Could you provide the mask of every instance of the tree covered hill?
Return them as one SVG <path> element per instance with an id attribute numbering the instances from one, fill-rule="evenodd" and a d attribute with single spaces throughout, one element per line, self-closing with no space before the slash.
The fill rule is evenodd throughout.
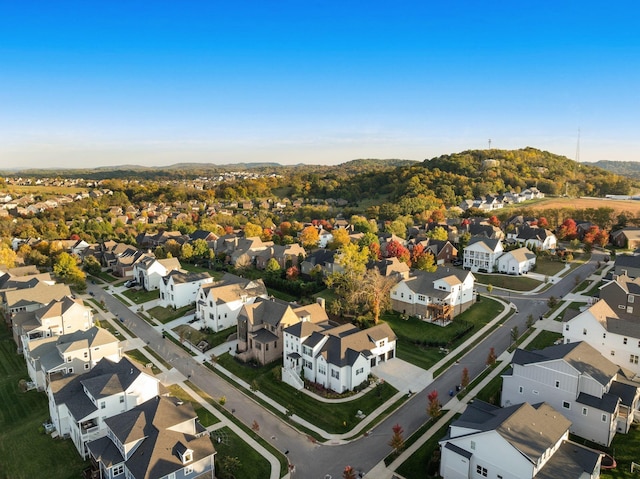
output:
<path id="1" fill-rule="evenodd" d="M 640 178 L 640 162 L 630 161 L 611 161 L 601 160 L 590 164 L 616 174 L 639 180 Z"/>

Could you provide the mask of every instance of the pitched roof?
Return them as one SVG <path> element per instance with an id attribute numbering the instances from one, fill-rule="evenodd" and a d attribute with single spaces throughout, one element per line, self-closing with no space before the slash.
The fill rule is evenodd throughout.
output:
<path id="1" fill-rule="evenodd" d="M 231 302 L 239 299 L 244 295 L 252 297 L 266 295 L 267 293 L 266 287 L 261 279 L 252 280 L 244 278 L 228 273 L 226 273 L 220 281 L 204 284 L 201 287 L 206 294 L 212 294 L 218 304 L 222 304 L 227 302 Z"/>
<path id="2" fill-rule="evenodd" d="M 484 249 L 489 252 L 495 252 L 498 250 L 498 246 L 502 243 L 500 239 L 494 239 L 481 236 L 473 236 L 469 241 L 468 245 L 465 249 L 470 246 L 478 244 L 480 246 Z"/>
<path id="3" fill-rule="evenodd" d="M 39 283 L 31 288 L 8 291 L 4 292 L 6 302 L 8 307 L 11 308 L 36 304 L 47 304 L 54 300 L 59 300 L 66 296 L 71 295 L 71 291 L 68 285 L 57 283 L 53 285 L 49 285 L 44 283 Z"/>

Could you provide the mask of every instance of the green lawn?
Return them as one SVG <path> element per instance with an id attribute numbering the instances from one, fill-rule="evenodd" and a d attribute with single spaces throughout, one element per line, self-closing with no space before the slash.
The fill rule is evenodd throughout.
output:
<path id="1" fill-rule="evenodd" d="M 154 375 L 158 375 L 161 371 L 147 356 L 138 349 L 134 349 L 125 352 L 126 355 L 135 361 L 144 366 L 151 364 L 151 368 Z"/>
<path id="2" fill-rule="evenodd" d="M 223 478 L 225 458 L 227 456 L 238 458 L 239 462 L 239 467 L 234 473 L 235 478 L 269 479 L 271 468 L 268 461 L 228 427 L 225 427 L 212 432 L 211 439 L 217 452 L 215 458 L 216 476 Z"/>
<path id="3" fill-rule="evenodd" d="M 134 288 L 125 290 L 122 294 L 136 304 L 140 304 L 157 299 L 159 299 L 159 290 L 147 291 L 143 289 L 132 289 Z"/>
<path id="4" fill-rule="evenodd" d="M 549 276 L 553 276 L 564 269 L 565 264 L 558 260 L 553 260 L 547 257 L 538 257 L 536 260 L 535 272 L 544 275 Z"/>
<path id="5" fill-rule="evenodd" d="M 541 282 L 524 275 L 519 276 L 502 274 L 495 274 L 473 273 L 479 283 L 486 285 L 490 285 L 501 288 L 508 289 L 515 291 L 530 291 L 541 285 Z"/>
<path id="6" fill-rule="evenodd" d="M 609 449 L 598 447 L 596 448 L 613 454 L 617 464 L 616 469 L 607 471 L 602 469 L 600 479 L 636 479 L 640 476 L 640 472 L 630 473 L 631 462 L 640 463 L 640 428 L 633 425 L 628 434 L 616 434 Z"/>
<path id="7" fill-rule="evenodd" d="M 156 306 L 146 311 L 159 321 L 164 324 L 184 316 L 195 310 L 193 305 L 188 305 L 184 307 L 176 310 L 169 308 L 165 308 L 160 306 Z"/>
<path id="8" fill-rule="evenodd" d="M 121 279 L 122 278 L 118 278 L 106 272 L 101 272 L 93 276 L 107 283 L 113 283 Z"/>
<path id="9" fill-rule="evenodd" d="M 501 393 L 502 385 L 502 379 L 501 375 L 498 375 L 489 382 L 478 394 L 476 398 L 491 404 L 499 406 L 500 404 Z"/>
<path id="10" fill-rule="evenodd" d="M 237 328 L 234 326 L 220 331 L 216 333 L 209 329 L 202 329 L 198 330 L 187 324 L 178 326 L 173 329 L 179 336 L 181 331 L 184 331 L 184 338 L 190 341 L 192 344 L 197 345 L 200 341 L 204 340 L 208 342 L 210 347 L 210 349 L 226 342 L 230 335 L 236 332 Z"/>
<path id="11" fill-rule="evenodd" d="M 481 301 L 476 303 L 473 307 L 456 317 L 452 323 L 444 327 L 428 323 L 413 317 L 402 319 L 402 315 L 395 313 L 387 313 L 381 318 L 388 323 L 398 337 L 397 347 L 398 357 L 424 369 L 428 369 L 442 359 L 444 353 L 440 351 L 441 347 L 451 350 L 459 345 L 503 311 L 503 306 L 496 301 L 487 297 L 482 297 Z"/>
<path id="12" fill-rule="evenodd" d="M 205 408 L 182 388 L 177 385 L 171 385 L 167 387 L 172 396 L 178 398 L 183 401 L 191 403 L 198 417 L 198 421 L 205 427 L 218 423 L 220 420 L 215 415 Z"/>
<path id="13" fill-rule="evenodd" d="M 278 299 L 288 302 L 294 302 L 300 298 L 297 298 L 297 297 L 287 293 L 271 288 L 267 288 L 267 291 L 269 295 L 273 296 Z"/>
<path id="14" fill-rule="evenodd" d="M 248 383 L 257 385 L 259 391 L 276 401 L 294 414 L 330 433 L 346 433 L 361 421 L 355 416 L 360 409 L 367 416 L 380 405 L 385 402 L 398 391 L 387 383 L 380 384 L 371 391 L 352 401 L 341 403 L 327 403 L 316 400 L 304 393 L 295 389 L 276 378 L 279 373 L 280 363 L 276 362 L 263 367 L 253 367 L 240 363 L 227 353 L 218 358 L 219 364 L 230 372 Z"/>
<path id="15" fill-rule="evenodd" d="M 530 350 L 535 350 L 542 349 L 546 347 L 554 345 L 555 341 L 562 338 L 563 336 L 562 334 L 545 330 L 539 333 L 529 344 L 525 349 Z"/>
<path id="16" fill-rule="evenodd" d="M 42 430 L 42 423 L 50 419 L 46 394 L 37 391 L 21 392 L 18 385 L 19 380 L 28 378 L 24 359 L 15 353 L 15 345 L 5 324 L 2 320 L 0 332 L 0 479 L 30 479 L 36 477 L 45 477 L 53 479 L 68 479 L 80 477 L 82 470 L 89 465 L 82 461 L 71 440 L 53 439 Z"/>

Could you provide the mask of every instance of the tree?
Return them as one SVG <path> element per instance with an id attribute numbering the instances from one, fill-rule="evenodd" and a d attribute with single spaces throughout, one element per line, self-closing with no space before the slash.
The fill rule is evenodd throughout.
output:
<path id="1" fill-rule="evenodd" d="M 262 233 L 263 233 L 263 229 L 260 225 L 256 225 L 250 222 L 247 222 L 244 227 L 244 229 L 245 237 L 249 238 L 250 237 L 261 237 Z"/>
<path id="2" fill-rule="evenodd" d="M 170 253 L 170 256 L 175 258 L 179 257 L 181 252 L 181 245 L 177 241 L 173 239 L 169 239 L 164 243 L 164 247 L 168 256 Z"/>
<path id="3" fill-rule="evenodd" d="M 268 273 L 276 273 L 280 271 L 281 270 L 281 266 L 280 265 L 276 259 L 272 257 L 268 260 L 264 270 Z"/>
<path id="4" fill-rule="evenodd" d="M 84 269 L 87 273 L 95 276 L 101 272 L 101 266 L 100 262 L 93 255 L 89 255 L 84 258 L 83 265 Z"/>
<path id="5" fill-rule="evenodd" d="M 488 285 L 487 283 L 486 289 L 488 294 L 491 295 L 491 294 L 493 290 L 493 285 L 489 283 Z"/>
<path id="6" fill-rule="evenodd" d="M 469 372 L 467 368 L 465 367 L 462 372 L 461 381 L 460 385 L 463 389 L 467 387 L 469 385 L 470 381 Z"/>
<path id="7" fill-rule="evenodd" d="M 404 431 L 402 427 L 398 424 L 395 424 L 392 428 L 393 433 L 390 442 L 388 443 L 393 449 L 395 453 L 398 453 L 404 449 L 405 443 L 403 435 Z"/>
<path id="8" fill-rule="evenodd" d="M 567 218 L 562 224 L 558 230 L 558 238 L 562 240 L 569 240 L 576 239 L 577 235 L 577 225 L 575 221 L 571 218 Z"/>
<path id="9" fill-rule="evenodd" d="M 192 242 L 193 252 L 193 256 L 200 259 L 208 258 L 210 250 L 206 240 L 202 239 L 197 239 Z"/>
<path id="10" fill-rule="evenodd" d="M 427 237 L 431 239 L 440 241 L 444 241 L 448 240 L 448 234 L 446 230 L 442 227 L 438 226 L 428 232 L 427 233 Z"/>
<path id="11" fill-rule="evenodd" d="M 59 254 L 53 267 L 54 274 L 60 278 L 63 282 L 72 284 L 77 288 L 82 289 L 87 287 L 85 281 L 86 275 L 79 267 L 76 258 L 65 252 Z"/>
<path id="12" fill-rule="evenodd" d="M 293 281 L 297 279 L 299 275 L 299 271 L 297 267 L 296 266 L 292 266 L 286 269 L 286 279 L 290 281 Z"/>
<path id="13" fill-rule="evenodd" d="M 350 242 L 349 232 L 344 228 L 333 229 L 332 233 L 333 237 L 332 241 L 328 245 L 330 249 L 335 250 L 341 248 Z"/>
<path id="14" fill-rule="evenodd" d="M 410 254 L 409 250 L 397 241 L 392 239 L 387 243 L 385 251 L 385 257 L 396 257 L 402 262 L 406 263 L 410 265 L 411 263 L 410 258 Z"/>
<path id="15" fill-rule="evenodd" d="M 514 343 L 518 340 L 519 336 L 519 328 L 516 326 L 514 326 L 511 330 L 511 339 Z"/>
<path id="16" fill-rule="evenodd" d="M 390 291 L 396 281 L 392 278 L 381 275 L 377 267 L 366 271 L 358 287 L 354 292 L 353 299 L 357 302 L 364 303 L 368 310 L 372 312 L 374 324 L 377 324 L 381 313 L 390 307 Z"/>
<path id="17" fill-rule="evenodd" d="M 442 406 L 439 400 L 437 390 L 434 390 L 428 394 L 428 403 L 427 412 L 431 418 L 437 418 L 440 414 Z"/>
<path id="18" fill-rule="evenodd" d="M 354 469 L 350 466 L 346 466 L 343 472 L 343 479 L 356 479 L 356 473 Z"/>
<path id="19" fill-rule="evenodd" d="M 313 226 L 307 226 L 300 232 L 299 239 L 300 243 L 303 247 L 308 249 L 313 248 L 317 246 L 319 241 L 319 233 L 317 229 Z"/>
<path id="20" fill-rule="evenodd" d="M 417 254 L 414 254 L 412 258 L 412 266 L 416 269 L 423 271 L 431 272 L 435 272 L 437 269 L 434 256 L 431 252 L 423 250 Z M 422 246 L 420 245 L 416 245 L 415 249 Z"/>
<path id="21" fill-rule="evenodd" d="M 494 347 L 491 347 L 486 361 L 487 366 L 491 366 L 495 365 L 497 358 Z"/>
<path id="22" fill-rule="evenodd" d="M 535 321 L 535 320 L 532 314 L 530 314 L 527 316 L 526 325 L 527 329 L 529 329 L 534 325 Z"/>
<path id="23" fill-rule="evenodd" d="M 4 243 L 0 243 L 0 266 L 4 266 L 7 268 L 11 268 L 15 267 L 17 256 L 16 252 L 11 249 L 11 247 Z"/>
<path id="24" fill-rule="evenodd" d="M 188 243 L 184 243 L 181 247 L 180 252 L 180 256 L 179 254 L 180 259 L 187 261 L 191 260 L 193 257 L 193 249 L 192 245 Z"/>
<path id="25" fill-rule="evenodd" d="M 402 238 L 406 238 L 407 228 L 405 223 L 399 220 L 395 220 L 385 225 L 385 231 L 389 233 L 393 234 Z"/>

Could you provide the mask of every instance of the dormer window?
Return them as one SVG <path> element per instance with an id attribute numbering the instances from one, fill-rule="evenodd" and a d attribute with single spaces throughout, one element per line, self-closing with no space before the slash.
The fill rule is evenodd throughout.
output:
<path id="1" fill-rule="evenodd" d="M 191 449 L 187 449 L 180 455 L 183 464 L 186 464 L 192 461 L 193 461 L 193 452 Z"/>

